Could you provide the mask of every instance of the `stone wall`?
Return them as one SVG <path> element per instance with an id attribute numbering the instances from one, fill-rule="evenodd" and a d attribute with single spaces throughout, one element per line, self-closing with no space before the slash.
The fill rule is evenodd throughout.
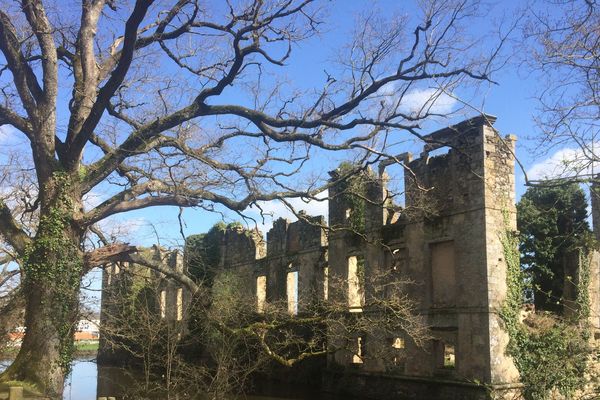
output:
<path id="1" fill-rule="evenodd" d="M 100 316 L 100 334 L 99 347 L 97 359 L 99 363 L 116 364 L 126 364 L 132 359 L 130 354 L 114 345 L 120 342 L 120 329 L 130 329 L 120 325 L 127 325 L 127 312 L 135 312 L 128 307 L 136 303 L 142 294 L 139 288 L 151 288 L 153 297 L 147 305 L 154 314 L 170 321 L 183 321 L 186 307 L 190 300 L 189 291 L 184 290 L 182 285 L 171 280 L 164 279 L 162 275 L 143 266 L 124 262 L 120 262 L 107 265 L 103 268 L 102 279 L 102 292 Z M 143 251 L 141 255 L 154 262 L 160 262 L 169 268 L 182 271 L 184 267 L 181 254 L 177 251 L 166 251 L 156 246 Z"/>
<path id="2" fill-rule="evenodd" d="M 267 234 L 267 256 L 262 259 L 255 273 L 255 278 L 266 275 L 267 285 L 266 301 L 288 301 L 288 274 L 295 275 L 297 298 L 297 312 L 302 312 L 303 307 L 307 307 L 313 299 L 320 298 L 324 295 L 324 270 L 327 264 L 325 225 L 326 223 L 324 217 L 313 217 L 303 216 L 304 219 L 291 223 L 281 218 L 275 221 L 272 228 Z"/>
<path id="3" fill-rule="evenodd" d="M 513 137 L 502 138 L 493 128 L 494 117 L 479 117 L 431 134 L 425 139 L 431 141 L 418 159 L 406 162 L 410 173 L 405 173 L 405 208 L 395 223 L 384 225 L 386 209 L 371 206 L 367 214 L 372 221 L 367 226 L 367 240 L 358 240 L 350 233 L 342 231 L 330 233 L 329 252 L 331 274 L 347 279 L 348 257 L 359 254 L 364 256 L 367 274 L 391 268 L 389 252 L 401 254 L 401 274 L 415 283 L 409 287 L 410 297 L 417 302 L 420 313 L 425 316 L 435 338 L 423 348 L 417 346 L 407 337 L 405 342 L 403 369 L 394 368 L 394 373 L 404 376 L 438 379 L 475 380 L 491 385 L 510 384 L 517 380 L 518 376 L 510 358 L 505 353 L 507 338 L 500 325 L 498 310 L 506 294 L 505 268 L 500 233 L 506 229 L 515 230 Z M 338 210 L 348 205 L 330 202 L 330 224 L 343 224 L 343 214 Z M 381 193 L 385 193 L 385 175 L 380 167 L 380 189 L 370 189 L 373 204 L 381 204 Z M 366 361 L 359 369 L 364 372 L 386 372 L 382 363 Z M 352 365 L 352 355 L 339 352 L 332 357 L 331 362 L 343 365 Z M 444 358 L 451 349 L 455 358 L 454 368 L 444 367 Z M 368 346 L 378 346 L 382 343 L 367 342 L 366 354 L 376 352 Z M 438 154 L 444 146 L 448 150 L 445 154 L 429 155 L 434 151 Z"/>
<path id="4" fill-rule="evenodd" d="M 589 287 L 590 309 L 590 322 L 597 332 L 600 330 L 600 253 L 596 251 L 590 255 L 590 283 Z M 596 241 L 600 243 L 600 185 L 597 181 L 592 184 L 590 192 L 592 211 L 593 231 Z"/>
<path id="5" fill-rule="evenodd" d="M 347 349 L 334 352 L 328 359 L 329 371 L 325 376 L 325 387 L 338 391 L 336 376 L 355 376 L 353 394 L 371 391 L 370 385 L 388 385 L 379 388 L 381 393 L 399 393 L 407 390 L 427 396 L 433 392 L 445 394 L 441 398 L 456 398 L 457 392 L 474 399 L 487 396 L 483 386 L 501 391 L 518 387 L 518 373 L 506 351 L 508 337 L 502 326 L 499 311 L 506 297 L 506 262 L 501 238 L 508 231 L 516 231 L 514 160 L 515 136 L 501 136 L 494 128 L 495 116 L 479 116 L 425 136 L 426 145 L 417 159 L 405 153 L 397 157 L 405 166 L 403 201 L 393 197 L 387 186 L 386 162 L 380 164 L 377 172 L 364 171 L 364 220 L 358 233 L 353 225 L 356 205 L 348 198 L 343 182 L 329 189 L 329 219 L 300 215 L 299 221 L 275 220 L 264 241 L 260 232 L 232 224 L 213 234 L 218 247 L 217 270 L 232 271 L 244 279 L 248 292 L 256 298 L 258 310 L 274 302 L 287 302 L 291 313 L 300 313 L 314 301 L 337 300 L 348 302 L 350 312 L 364 312 L 360 306 L 361 298 L 375 295 L 371 287 L 363 287 L 360 293 L 351 294 L 352 280 L 359 263 L 367 277 L 392 271 L 412 283 L 405 288 L 430 329 L 433 339 L 420 347 L 401 331 L 386 340 L 357 339 L 363 341 L 365 355 L 389 352 L 399 359 L 392 364 L 381 359 L 357 358 L 356 350 Z M 597 288 L 600 274 L 600 257 L 593 253 L 590 292 L 593 326 L 600 326 L 600 294 Z M 165 318 L 177 320 L 177 291 L 181 286 L 166 282 L 161 284 L 167 292 Z M 110 269 L 104 273 L 104 286 L 109 288 L 115 279 L 114 270 Z M 179 255 L 173 255 L 168 263 L 174 268 L 184 269 Z M 600 214 L 600 201 L 592 197 L 594 218 Z M 329 343 L 332 348 L 345 348 L 335 343 L 335 332 L 331 332 Z M 343 171 L 331 171 L 332 181 L 338 181 Z"/>

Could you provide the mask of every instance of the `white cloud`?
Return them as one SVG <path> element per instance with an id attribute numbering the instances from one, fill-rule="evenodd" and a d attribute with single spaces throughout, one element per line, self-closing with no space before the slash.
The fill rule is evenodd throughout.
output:
<path id="1" fill-rule="evenodd" d="M 527 171 L 527 175 L 530 180 L 536 180 L 551 179 L 581 176 L 589 176 L 600 173 L 600 166 L 596 163 L 591 162 L 582 149 L 577 148 L 565 148 L 557 151 L 548 158 L 536 163 Z"/>
<path id="2" fill-rule="evenodd" d="M 456 99 L 443 92 L 438 89 L 430 88 L 426 89 L 416 89 L 407 93 L 402 100 L 401 107 L 414 114 L 427 112 L 439 114 L 448 114 L 452 112 L 457 103 Z"/>
<path id="3" fill-rule="evenodd" d="M 403 95 L 401 99 L 398 97 L 403 94 L 395 82 L 386 85 L 379 90 L 375 99 L 380 99 L 375 103 L 371 104 L 369 108 L 375 112 L 379 111 L 380 105 L 382 101 L 386 108 L 397 106 L 399 100 L 398 110 L 403 113 L 411 115 L 414 117 L 424 116 L 429 113 L 445 115 L 450 114 L 454 109 L 459 101 L 439 88 L 416 88 L 409 91 Z"/>
<path id="4" fill-rule="evenodd" d="M 127 242 L 138 243 L 140 238 L 140 233 L 148 233 L 146 232 L 150 227 L 150 223 L 147 219 L 139 217 L 133 218 L 125 218 L 118 216 L 112 216 L 98 222 L 97 225 L 102 232 L 110 238 L 114 238 L 120 241 Z"/>
<path id="5" fill-rule="evenodd" d="M 297 218 L 287 205 L 278 200 L 257 203 L 260 208 L 254 206 L 247 209 L 247 214 L 256 219 L 257 227 L 263 234 L 269 231 L 273 225 L 273 221 L 279 218 L 283 218 L 293 221 L 297 220 Z M 303 211 L 312 216 L 324 216 L 327 221 L 328 215 L 328 192 L 325 191 L 318 194 L 315 199 L 306 199 L 298 198 L 286 199 L 296 213 Z"/>

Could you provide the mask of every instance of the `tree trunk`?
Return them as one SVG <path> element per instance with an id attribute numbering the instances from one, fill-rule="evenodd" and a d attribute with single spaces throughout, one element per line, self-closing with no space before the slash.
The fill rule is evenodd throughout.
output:
<path id="1" fill-rule="evenodd" d="M 59 177 L 55 178 L 52 186 L 46 187 L 46 195 L 51 194 L 51 200 L 42 203 L 37 234 L 23 257 L 23 294 L 26 301 L 25 320 L 26 331 L 21 348 L 14 362 L 0 377 L 1 381 L 16 380 L 32 384 L 43 394 L 51 398 L 61 398 L 65 375 L 69 373 L 74 348 L 73 343 L 73 336 L 78 320 L 79 292 L 83 266 L 83 256 L 80 248 L 81 234 L 73 223 L 73 216 L 80 203 L 72 197 L 71 186 L 66 179 Z"/>
<path id="2" fill-rule="evenodd" d="M 25 318 L 26 333 L 19 352 L 15 360 L 3 375 L 3 379 L 10 380 L 16 380 L 34 384 L 41 393 L 52 398 L 61 398 L 65 375 L 68 371 L 68 365 L 70 361 L 72 340 L 76 319 L 77 309 L 63 315 L 57 314 L 56 310 L 57 296 L 50 282 L 44 287 L 37 285 L 35 289 L 30 285 L 26 285 L 25 296 L 27 304 Z M 77 294 L 70 301 L 77 301 Z M 69 339 L 71 343 L 65 343 Z"/>

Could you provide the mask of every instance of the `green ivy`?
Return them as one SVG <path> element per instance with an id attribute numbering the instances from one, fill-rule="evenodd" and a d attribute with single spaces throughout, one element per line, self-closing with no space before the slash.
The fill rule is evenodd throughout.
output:
<path id="1" fill-rule="evenodd" d="M 592 234 L 588 224 L 587 205 L 585 194 L 582 189 L 575 182 L 564 185 L 552 186 L 536 186 L 528 188 L 517 205 L 517 226 L 520 233 L 520 241 L 519 248 L 523 270 L 531 284 L 531 292 L 535 294 L 535 303 L 537 308 L 561 314 L 567 306 L 563 300 L 564 281 L 575 277 L 566 276 L 563 267 L 565 257 L 570 258 L 574 251 L 585 246 L 588 237 Z"/>
<path id="2" fill-rule="evenodd" d="M 342 203 L 350 209 L 350 214 L 348 221 L 351 229 L 357 233 L 364 234 L 366 229 L 365 224 L 368 183 L 375 178 L 370 171 L 360 171 L 362 172 L 349 176 L 340 183 Z M 338 170 L 342 176 L 347 175 L 358 167 L 350 163 L 345 162 L 340 164 Z"/>
<path id="3" fill-rule="evenodd" d="M 585 383 L 585 375 L 589 350 L 588 341 L 590 330 L 587 319 L 589 315 L 589 301 L 587 290 L 579 290 L 577 300 L 578 312 L 574 318 L 567 320 L 550 313 L 540 313 L 535 316 L 530 324 L 521 323 L 519 317 L 523 305 L 525 285 L 518 248 L 519 242 L 517 234 L 508 228 L 508 214 L 505 214 L 505 230 L 501 238 L 507 269 L 507 297 L 501 309 L 500 314 L 509 337 L 508 352 L 512 357 L 520 375 L 521 381 L 524 385 L 523 394 L 526 400 L 542 400 L 547 398 L 550 391 L 557 390 L 567 398 L 571 398 L 575 391 L 582 388 Z M 587 288 L 589 281 L 589 247 L 580 248 L 581 259 L 580 268 L 579 287 Z"/>
<path id="4" fill-rule="evenodd" d="M 239 226 L 234 223 L 226 225 L 220 221 L 212 227 L 206 234 L 193 235 L 187 238 L 186 242 L 185 251 L 186 264 L 190 273 L 197 281 L 201 282 L 209 288 L 212 284 L 220 259 L 220 244 L 226 230 L 235 229 Z"/>
<path id="5" fill-rule="evenodd" d="M 519 316 L 521 308 L 523 304 L 523 295 L 525 288 L 523 276 L 520 265 L 520 255 L 518 251 L 518 247 L 519 241 L 516 233 L 507 229 L 503 233 L 502 237 L 500 238 L 506 263 L 507 295 L 501 310 L 500 314 L 504 321 L 509 333 L 518 328 Z M 505 213 L 505 225 L 508 225 L 508 217 Z"/>
<path id="6" fill-rule="evenodd" d="M 591 266 L 592 260 L 590 255 L 593 248 L 593 241 L 590 237 L 585 246 L 580 249 L 579 254 L 579 265 L 580 267 L 578 288 L 586 288 L 585 290 L 578 290 L 577 299 L 578 312 L 577 317 L 578 321 L 582 324 L 587 323 L 590 316 L 590 304 L 589 291 L 587 288 L 589 288 L 591 276 Z M 588 325 L 588 335 L 590 328 Z"/>
<path id="7" fill-rule="evenodd" d="M 70 180 L 67 174 L 60 172 L 54 174 L 51 185 L 46 190 L 55 194 L 52 206 L 41 216 L 36 237 L 26 249 L 23 259 L 23 265 L 25 273 L 25 283 L 32 286 L 31 290 L 42 287 L 50 291 L 50 304 L 46 304 L 50 310 L 50 317 L 59 336 L 59 349 L 60 357 L 59 366 L 65 373 L 69 373 L 74 350 L 73 337 L 73 325 L 78 304 L 78 293 L 83 267 L 83 261 L 77 244 L 65 233 L 69 231 L 72 220 L 73 203 L 69 195 L 71 188 Z"/>

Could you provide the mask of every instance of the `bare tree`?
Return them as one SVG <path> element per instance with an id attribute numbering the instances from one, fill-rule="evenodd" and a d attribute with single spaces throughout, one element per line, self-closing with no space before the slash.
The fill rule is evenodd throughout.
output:
<path id="1" fill-rule="evenodd" d="M 159 309 L 160 280 L 153 278 L 138 267 L 123 271 L 119 280 L 112 285 L 108 298 L 104 300 L 102 333 L 104 342 L 101 350 L 107 353 L 110 358 L 116 358 L 130 366 L 132 375 L 141 372 L 144 379 L 134 379 L 135 384 L 125 388 L 117 388 L 122 396 L 126 392 L 136 396 L 143 394 L 165 393 L 167 397 L 182 390 L 198 392 L 200 390 L 206 391 L 206 386 L 202 384 L 206 379 L 208 369 L 203 364 L 187 362 L 182 356 L 180 349 L 185 346 L 189 347 L 196 338 L 183 336 L 187 329 L 186 321 L 175 321 L 164 318 Z M 189 314 L 189 304 L 184 313 Z"/>
<path id="2" fill-rule="evenodd" d="M 326 301 L 317 293 L 306 293 L 298 303 L 299 314 L 290 313 L 288 300 L 277 300 L 266 303 L 262 310 L 257 310 L 256 297 L 248 287 L 247 277 L 235 270 L 221 269 L 215 270 L 209 286 L 207 281 L 200 281 L 192 299 L 182 304 L 181 319 L 169 315 L 171 311 L 160 307 L 161 290 L 169 280 L 157 275 L 149 275 L 139 271 L 141 266 L 129 265 L 111 285 L 111 294 L 105 302 L 104 313 L 103 337 L 107 342 L 104 348 L 122 360 L 133 360 L 145 374 L 140 386 L 126 388 L 137 395 L 160 391 L 166 396 L 202 392 L 216 399 L 244 393 L 252 375 L 273 365 L 292 367 L 304 361 L 344 352 L 354 354 L 360 363 L 370 361 L 383 363 L 385 370 L 393 370 L 397 362 L 396 354 L 390 349 L 389 338 L 400 337 L 410 340 L 420 347 L 432 338 L 424 319 L 415 312 L 415 305 L 407 298 L 407 286 L 414 283 L 402 279 L 392 272 L 371 274 L 361 283 L 370 293 L 365 299 L 364 313 L 348 313 L 348 303 L 344 289 L 346 285 L 339 277 L 331 281 L 331 296 Z M 356 348 L 357 336 L 366 336 L 381 345 L 371 347 L 367 355 Z"/>
<path id="3" fill-rule="evenodd" d="M 155 206 L 199 207 L 212 211 L 217 204 L 239 213 L 257 202 L 290 197 L 311 197 L 327 188 L 326 181 L 310 178 L 307 160 L 326 151 L 359 151 L 373 154 L 363 161 L 386 157 L 389 144 L 411 137 L 420 138 L 420 124 L 439 114 L 435 101 L 446 92 L 455 92 L 462 84 L 489 81 L 498 47 L 482 52 L 464 30 L 469 18 L 477 15 L 476 3 L 461 0 L 423 2 L 417 23 L 410 18 L 387 19 L 372 14 L 357 22 L 355 36 L 324 76 L 322 85 L 305 92 L 283 80 L 282 66 L 292 61 L 294 45 L 321 33 L 325 5 L 312 0 L 231 1 L 208 4 L 194 0 L 117 2 L 109 0 L 85 0 L 80 6 L 40 0 L 4 1 L 0 13 L 0 127 L 16 131 L 22 143 L 3 156 L 5 197 L 0 203 L 0 231 L 9 251 L 20 266 L 21 288 L 26 300 L 25 324 L 27 329 L 20 353 L 0 379 L 30 381 L 53 398 L 62 392 L 64 374 L 69 370 L 81 279 L 92 267 L 135 256 L 136 247 L 107 240 L 100 248 L 90 248 L 88 238 L 98 241 L 104 237 L 96 224 L 112 215 Z M 416 109 L 405 106 L 412 89 L 431 88 L 428 99 Z M 83 199 L 94 193 L 106 194 L 100 204 L 90 207 Z M 10 197 L 27 187 L 27 195 Z"/>
<path id="4" fill-rule="evenodd" d="M 530 41 L 530 46 L 525 50 L 528 57 L 527 63 L 540 77 L 542 84 L 538 99 L 540 107 L 536 119 L 543 134 L 541 138 L 545 149 L 566 147 L 574 150 L 564 158 L 564 170 L 561 177 L 579 180 L 588 180 L 599 171 L 594 171 L 600 156 L 599 128 L 598 123 L 600 115 L 600 12 L 597 2 L 593 0 L 566 0 L 564 1 L 541 1 L 530 12 L 530 17 L 525 26 L 525 35 Z"/>

